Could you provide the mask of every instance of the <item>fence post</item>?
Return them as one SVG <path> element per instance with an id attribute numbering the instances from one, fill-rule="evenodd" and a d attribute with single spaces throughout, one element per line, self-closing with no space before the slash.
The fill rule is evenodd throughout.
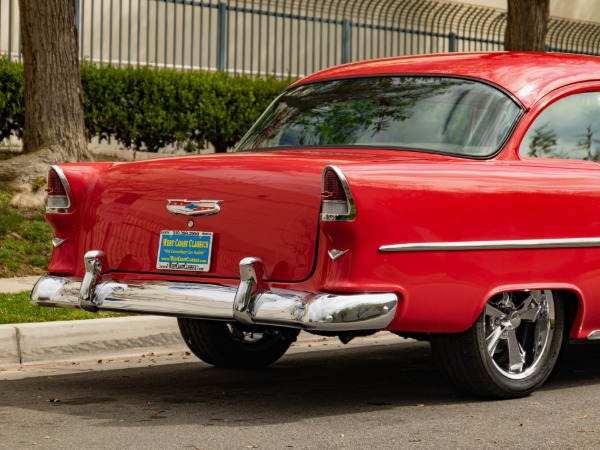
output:
<path id="1" fill-rule="evenodd" d="M 341 59 L 342 65 L 351 61 L 351 23 L 349 19 L 343 19 L 342 26 L 342 44 Z"/>
<path id="2" fill-rule="evenodd" d="M 80 23 L 81 17 L 81 0 L 74 0 L 75 6 L 75 19 L 74 17 L 75 23 L 76 31 L 78 39 L 78 43 L 80 54 L 79 59 L 83 60 L 84 51 L 83 50 L 83 32 L 82 27 Z"/>
<path id="3" fill-rule="evenodd" d="M 13 23 L 13 0 L 10 0 L 8 6 L 8 19 L 9 23 L 8 28 L 8 49 L 7 53 L 10 60 L 14 59 L 13 58 L 12 51 L 12 45 Z"/>
<path id="4" fill-rule="evenodd" d="M 217 70 L 225 70 L 226 39 L 227 29 L 226 30 L 227 22 L 227 4 L 224 2 L 219 2 L 218 6 L 217 25 Z"/>
<path id="5" fill-rule="evenodd" d="M 79 23 L 80 17 L 80 0 L 74 0 L 75 6 L 75 24 L 78 31 L 79 33 L 80 27 Z"/>
<path id="6" fill-rule="evenodd" d="M 450 32 L 448 38 L 449 36 L 449 52 L 456 52 L 457 50 L 457 37 L 456 33 L 452 32 Z"/>

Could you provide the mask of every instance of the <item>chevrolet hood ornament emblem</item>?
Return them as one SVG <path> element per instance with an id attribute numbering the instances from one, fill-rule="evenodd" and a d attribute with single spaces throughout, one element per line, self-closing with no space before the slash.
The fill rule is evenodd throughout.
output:
<path id="1" fill-rule="evenodd" d="M 171 213 L 189 216 L 217 214 L 221 210 L 219 205 L 223 200 L 197 200 L 175 199 L 168 199 L 167 210 Z"/>

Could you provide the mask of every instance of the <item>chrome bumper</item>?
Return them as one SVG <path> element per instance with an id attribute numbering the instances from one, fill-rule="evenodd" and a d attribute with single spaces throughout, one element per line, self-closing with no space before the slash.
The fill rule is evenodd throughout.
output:
<path id="1" fill-rule="evenodd" d="M 290 290 L 270 289 L 263 276 L 264 267 L 258 258 L 245 258 L 240 263 L 240 286 L 177 282 L 139 281 L 103 281 L 96 285 L 105 258 L 102 252 L 94 251 L 86 254 L 86 275 L 82 281 L 52 276 L 44 276 L 36 284 L 31 295 L 31 303 L 38 306 L 80 308 L 89 311 L 112 311 L 240 322 L 249 325 L 270 325 L 318 331 L 337 332 L 360 330 L 377 330 L 385 328 L 391 323 L 396 311 L 398 299 L 395 293 L 370 293 L 341 295 L 321 293 L 317 294 Z"/>

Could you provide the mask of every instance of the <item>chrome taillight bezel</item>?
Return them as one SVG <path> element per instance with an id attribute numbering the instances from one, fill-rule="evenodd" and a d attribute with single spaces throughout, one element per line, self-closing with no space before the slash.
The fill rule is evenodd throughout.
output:
<path id="1" fill-rule="evenodd" d="M 71 211 L 73 206 L 73 196 L 71 188 L 65 175 L 61 168 L 55 165 L 50 166 L 50 171 L 54 171 L 58 177 L 65 191 L 66 195 L 56 196 L 48 195 L 46 210 L 47 213 L 67 213 Z"/>
<path id="2" fill-rule="evenodd" d="M 322 200 L 321 221 L 334 221 L 345 222 L 354 220 L 357 214 L 357 211 L 355 202 L 347 180 L 340 168 L 334 165 L 328 165 L 322 170 L 321 184 Z M 328 171 L 333 172 L 339 181 L 342 187 L 346 197 L 345 201 L 335 200 L 328 200 L 325 196 L 325 177 Z M 335 206 L 339 207 L 343 203 L 346 205 L 342 212 L 333 212 L 327 211 L 327 206 Z"/>

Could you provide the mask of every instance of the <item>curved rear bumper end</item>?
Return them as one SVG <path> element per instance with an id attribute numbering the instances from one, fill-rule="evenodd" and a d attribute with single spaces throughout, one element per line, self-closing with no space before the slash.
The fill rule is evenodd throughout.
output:
<path id="1" fill-rule="evenodd" d="M 239 286 L 196 283 L 152 281 L 102 281 L 98 284 L 88 285 L 83 283 L 95 283 L 96 277 L 88 273 L 83 281 L 47 275 L 38 280 L 31 294 L 31 303 L 38 306 L 74 308 L 96 311 L 100 310 L 239 322 L 250 325 L 271 325 L 317 331 L 336 332 L 363 330 L 378 330 L 386 328 L 394 318 L 399 298 L 395 293 L 362 293 L 341 295 L 324 293 L 309 293 L 300 291 L 271 289 L 262 278 L 264 270 L 259 258 L 245 258 L 240 263 L 241 281 Z M 98 265 L 88 264 L 91 271 Z"/>

